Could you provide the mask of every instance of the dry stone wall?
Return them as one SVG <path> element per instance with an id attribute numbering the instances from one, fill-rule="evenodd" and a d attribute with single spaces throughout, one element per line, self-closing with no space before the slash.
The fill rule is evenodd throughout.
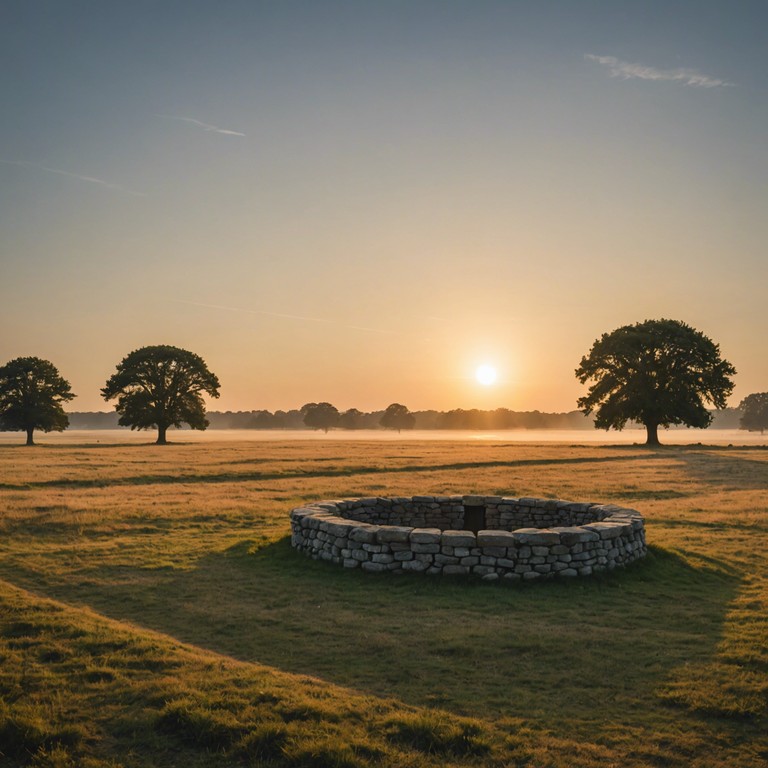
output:
<path id="1" fill-rule="evenodd" d="M 311 557 L 371 572 L 412 572 L 453 575 L 476 575 L 486 580 L 533 580 L 545 578 L 585 576 L 628 564 L 646 554 L 644 520 L 638 511 L 613 505 L 544 499 L 466 496 L 443 496 L 384 497 L 323 501 L 291 510 L 292 546 Z"/>

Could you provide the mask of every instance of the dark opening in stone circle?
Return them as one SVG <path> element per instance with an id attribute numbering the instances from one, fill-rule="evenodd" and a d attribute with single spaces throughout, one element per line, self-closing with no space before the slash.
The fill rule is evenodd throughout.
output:
<path id="1" fill-rule="evenodd" d="M 316 502 L 291 510 L 292 546 L 310 557 L 372 572 L 415 572 L 452 575 L 475 575 L 489 581 L 501 579 L 511 581 L 584 576 L 622 566 L 646 555 L 644 520 L 638 511 L 611 504 L 584 503 L 550 499 L 465 495 L 451 496 L 378 497 Z"/>

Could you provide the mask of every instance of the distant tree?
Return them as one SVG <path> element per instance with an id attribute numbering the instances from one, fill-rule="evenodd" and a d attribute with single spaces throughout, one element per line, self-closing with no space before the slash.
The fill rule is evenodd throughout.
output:
<path id="1" fill-rule="evenodd" d="M 410 412 L 406 406 L 398 403 L 393 403 L 386 408 L 384 413 L 380 420 L 380 425 L 388 429 L 395 429 L 399 432 L 403 429 L 413 429 L 415 422 L 415 416 Z"/>
<path id="2" fill-rule="evenodd" d="M 729 377 L 736 373 L 735 368 L 720 357 L 719 347 L 702 333 L 679 321 L 660 319 L 619 328 L 595 341 L 588 355 L 583 358 L 575 373 L 581 384 L 594 380 L 586 396 L 579 398 L 578 405 L 587 416 L 596 409 L 595 428 L 622 429 L 630 419 L 645 425 L 647 432 L 646 445 L 659 446 L 658 427 L 679 424 L 705 429 L 713 417 L 704 404 L 706 400 L 723 409 L 734 385 Z"/>
<path id="3" fill-rule="evenodd" d="M 210 371 L 202 358 L 192 352 L 172 346 L 162 345 L 144 347 L 130 353 L 118 364 L 116 373 L 112 375 L 101 392 L 106 401 L 117 398 L 115 409 L 120 415 L 119 424 L 140 430 L 154 428 L 158 430 L 157 444 L 165 446 L 167 429 L 172 426 L 179 428 L 186 422 L 192 429 L 203 430 L 208 426 L 202 394 L 218 399 L 220 385 L 217 377 Z"/>
<path id="4" fill-rule="evenodd" d="M 36 428 L 47 433 L 53 431 L 63 431 L 69 424 L 69 420 L 61 405 L 75 398 L 68 381 L 61 377 L 57 369 L 51 362 L 35 357 L 21 357 L 10 361 L 0 368 L 0 431 L 26 431 L 26 445 L 34 446 L 33 433 Z"/>
<path id="5" fill-rule="evenodd" d="M 308 427 L 315 429 L 322 429 L 326 434 L 330 428 L 338 424 L 340 415 L 337 409 L 331 404 L 326 402 L 320 403 L 306 403 L 300 410 L 303 416 L 303 423 Z"/>
<path id="6" fill-rule="evenodd" d="M 739 406 L 741 412 L 740 423 L 740 428 L 750 431 L 755 431 L 759 430 L 762 435 L 768 426 L 768 392 L 751 394 L 742 400 Z"/>
<path id="7" fill-rule="evenodd" d="M 363 428 L 362 420 L 364 416 L 362 412 L 355 408 L 351 408 L 340 415 L 338 423 L 341 428 L 353 430 Z"/>

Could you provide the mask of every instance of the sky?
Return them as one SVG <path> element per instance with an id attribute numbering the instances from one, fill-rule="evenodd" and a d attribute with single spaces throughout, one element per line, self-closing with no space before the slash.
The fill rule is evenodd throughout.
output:
<path id="1" fill-rule="evenodd" d="M 171 344 L 198 353 L 222 382 L 215 410 L 288 409 L 327 400 L 341 409 L 379 410 L 396 401 L 414 410 L 465 408 L 570 411 L 585 391 L 573 372 L 600 334 L 647 319 L 680 319 L 713 339 L 738 371 L 730 404 L 768 387 L 768 214 L 767 4 L 762 0 L 605 0 L 235 1 L 4 0 L 0 9 L 0 362 L 33 355 L 52 361 L 77 393 L 70 410 L 112 410 L 98 392 L 124 355 L 144 345 Z M 481 385 L 475 374 L 481 364 L 496 369 L 496 382 Z"/>

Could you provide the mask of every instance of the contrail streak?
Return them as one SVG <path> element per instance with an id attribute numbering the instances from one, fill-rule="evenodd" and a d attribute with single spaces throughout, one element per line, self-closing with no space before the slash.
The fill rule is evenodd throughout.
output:
<path id="1" fill-rule="evenodd" d="M 144 196 L 144 193 L 136 192 L 128 189 L 120 185 L 108 182 L 98 178 L 84 175 L 49 167 L 38 163 L 27 161 L 17 161 L 0 159 L 0 163 L 35 169 L 64 176 L 86 182 L 100 185 L 108 188 L 117 190 L 135 196 Z"/>
<path id="2" fill-rule="evenodd" d="M 208 124 L 193 118 L 161 114 L 156 115 L 162 118 L 186 122 L 197 126 L 208 132 L 213 132 L 226 135 L 245 137 L 247 134 L 240 132 L 231 130 Z"/>

